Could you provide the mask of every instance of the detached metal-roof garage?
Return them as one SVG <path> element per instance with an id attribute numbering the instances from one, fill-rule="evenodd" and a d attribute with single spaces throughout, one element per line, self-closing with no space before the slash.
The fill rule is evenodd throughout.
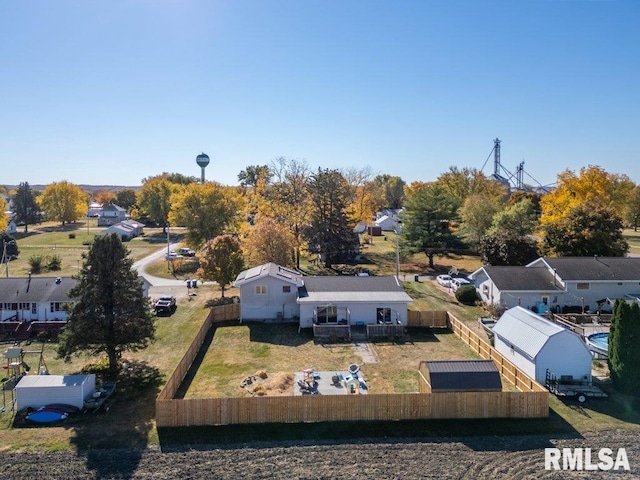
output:
<path id="1" fill-rule="evenodd" d="M 507 310 L 500 318 L 493 328 L 495 342 L 494 346 L 497 351 L 532 378 L 544 385 L 547 368 L 559 378 L 571 376 L 573 380 L 591 382 L 591 370 L 592 356 L 587 346 L 578 335 L 524 308 L 518 306 Z"/>
<path id="2" fill-rule="evenodd" d="M 84 400 L 92 396 L 95 391 L 95 374 L 86 375 L 27 375 L 22 378 L 15 387 L 16 399 L 16 407 L 18 411 L 28 407 L 37 409 L 50 404 L 58 403 L 72 405 L 82 409 L 84 405 Z"/>

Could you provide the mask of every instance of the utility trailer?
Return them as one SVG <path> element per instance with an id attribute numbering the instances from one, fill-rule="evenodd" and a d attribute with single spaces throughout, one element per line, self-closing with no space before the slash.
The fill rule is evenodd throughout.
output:
<path id="1" fill-rule="evenodd" d="M 575 397 L 580 403 L 584 403 L 588 397 L 601 398 L 605 398 L 609 396 L 598 387 L 593 385 L 592 382 L 577 381 L 571 376 L 561 376 L 559 379 L 554 373 L 546 369 L 545 386 L 550 392 L 559 397 Z"/>

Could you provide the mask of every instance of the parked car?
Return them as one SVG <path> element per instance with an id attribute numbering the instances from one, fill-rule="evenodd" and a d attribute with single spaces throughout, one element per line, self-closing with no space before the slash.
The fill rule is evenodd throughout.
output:
<path id="1" fill-rule="evenodd" d="M 442 286 L 445 287 L 451 287 L 452 277 L 449 275 L 438 275 L 436 278 L 437 283 Z"/>
<path id="2" fill-rule="evenodd" d="M 191 257 L 195 256 L 195 251 L 188 248 L 181 248 L 178 250 L 178 254 L 187 257 Z"/>
<path id="3" fill-rule="evenodd" d="M 156 315 L 170 315 L 176 310 L 177 306 L 175 297 L 171 295 L 161 295 L 153 304 L 153 308 L 155 311 Z"/>
<path id="4" fill-rule="evenodd" d="M 178 259 L 183 257 L 184 256 L 175 252 L 170 252 L 166 254 L 165 255 L 165 259 L 170 260 Z"/>
<path id="5" fill-rule="evenodd" d="M 458 290 L 457 289 L 463 285 L 470 285 L 471 283 L 470 281 L 464 278 L 454 278 L 451 282 L 451 287 L 454 292 Z"/>

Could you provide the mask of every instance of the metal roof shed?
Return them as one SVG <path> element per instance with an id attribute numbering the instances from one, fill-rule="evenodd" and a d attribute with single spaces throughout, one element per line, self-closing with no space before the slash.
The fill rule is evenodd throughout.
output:
<path id="1" fill-rule="evenodd" d="M 16 407 L 18 411 L 28 407 L 36 409 L 54 403 L 60 403 L 73 405 L 81 409 L 84 405 L 84 400 L 92 396 L 95 391 L 95 374 L 85 375 L 28 375 L 23 377 L 15 387 L 16 399 Z"/>
<path id="2" fill-rule="evenodd" d="M 547 368 L 558 377 L 566 377 L 571 376 L 573 380 L 590 382 L 592 356 L 587 346 L 578 335 L 522 307 L 515 307 L 506 311 L 500 318 L 493 328 L 496 350 L 532 378 L 544 385 Z"/>
<path id="3" fill-rule="evenodd" d="M 502 392 L 502 383 L 498 369 L 492 360 L 461 360 L 459 361 L 424 361 L 420 363 L 419 373 L 420 393 L 441 392 Z"/>

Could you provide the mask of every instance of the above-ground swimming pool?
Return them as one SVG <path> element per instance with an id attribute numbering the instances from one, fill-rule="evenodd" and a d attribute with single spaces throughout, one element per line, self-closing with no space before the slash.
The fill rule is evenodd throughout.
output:
<path id="1" fill-rule="evenodd" d="M 588 336 L 586 342 L 588 346 L 591 351 L 603 356 L 608 356 L 608 339 L 609 333 L 597 333 Z"/>

